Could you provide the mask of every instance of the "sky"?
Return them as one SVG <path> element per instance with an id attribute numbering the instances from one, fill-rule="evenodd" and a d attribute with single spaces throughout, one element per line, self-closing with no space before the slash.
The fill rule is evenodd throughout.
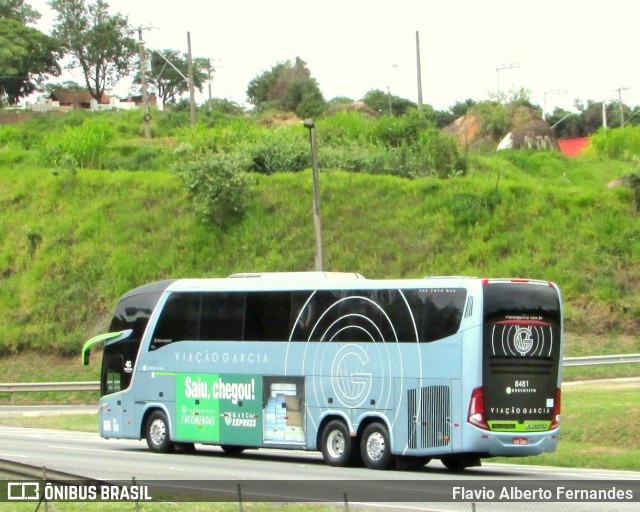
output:
<path id="1" fill-rule="evenodd" d="M 327 100 L 340 95 L 359 100 L 370 90 L 377 89 L 417 102 L 416 31 L 419 35 L 423 102 L 443 110 L 464 99 L 484 100 L 499 91 L 523 88 L 530 90 L 532 102 L 551 110 L 556 106 L 571 110 L 575 100 L 623 100 L 628 106 L 640 105 L 640 0 L 323 0 L 316 2 L 300 0 L 109 0 L 110 12 L 126 14 L 132 27 L 149 27 L 144 32 L 145 43 L 149 48 L 187 51 L 187 31 L 190 35 L 193 57 L 211 58 L 217 69 L 212 82 L 212 96 L 245 104 L 248 82 L 279 62 L 303 58 Z M 43 15 L 35 27 L 48 34 L 55 16 L 44 0 L 25 0 Z M 125 78 L 113 92 L 126 96 L 131 82 Z M 205 99 L 209 92 L 206 86 L 196 99 Z"/>

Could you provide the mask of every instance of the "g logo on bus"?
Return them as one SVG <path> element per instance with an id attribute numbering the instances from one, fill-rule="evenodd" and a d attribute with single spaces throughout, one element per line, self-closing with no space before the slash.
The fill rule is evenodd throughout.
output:
<path id="1" fill-rule="evenodd" d="M 534 344 L 534 341 L 532 337 L 532 327 L 518 327 L 514 336 L 514 345 L 517 351 L 523 356 L 530 352 Z"/>
<path id="2" fill-rule="evenodd" d="M 358 407 L 364 403 L 370 393 L 372 385 L 372 374 L 364 372 L 365 367 L 369 363 L 369 359 L 363 348 L 357 345 L 351 344 L 345 346 L 340 349 L 334 358 L 331 371 L 332 379 L 332 386 L 335 393 L 339 400 L 345 405 L 351 407 Z"/>

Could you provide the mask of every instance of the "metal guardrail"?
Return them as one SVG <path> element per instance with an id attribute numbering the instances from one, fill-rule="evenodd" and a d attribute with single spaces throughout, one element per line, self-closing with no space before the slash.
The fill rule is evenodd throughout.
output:
<path id="1" fill-rule="evenodd" d="M 621 364 L 640 363 L 640 354 L 628 354 L 626 355 L 614 355 L 592 356 L 579 357 L 563 358 L 563 367 L 594 366 L 612 364 Z"/>
<path id="2" fill-rule="evenodd" d="M 73 391 L 99 391 L 101 385 L 96 381 L 87 381 L 83 382 L 54 382 L 32 383 L 0 383 L 0 393 L 10 393 L 13 404 L 15 393 L 32 392 Z M 628 354 L 624 355 L 607 355 L 599 356 L 569 357 L 563 359 L 563 367 L 595 366 L 599 365 L 616 364 L 627 364 L 640 363 L 640 354 Z"/>
<path id="3" fill-rule="evenodd" d="M 0 383 L 0 393 L 33 392 L 62 391 L 92 391 L 100 389 L 99 382 L 95 381 L 87 381 L 85 382 L 53 382 L 31 383 Z"/>

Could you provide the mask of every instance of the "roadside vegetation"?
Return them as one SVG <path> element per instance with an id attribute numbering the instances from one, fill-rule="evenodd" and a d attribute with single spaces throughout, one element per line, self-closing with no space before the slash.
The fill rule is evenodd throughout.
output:
<path id="1" fill-rule="evenodd" d="M 0 204 L 6 213 L 0 219 L 0 230 L 5 234 L 0 244 L 0 351 L 6 355 L 28 350 L 77 356 L 84 340 L 104 329 L 117 298 L 128 289 L 153 280 L 181 276 L 224 276 L 241 271 L 285 271 L 313 269 L 314 255 L 308 134 L 301 122 L 266 128 L 264 113 L 251 117 L 210 113 L 212 122 L 192 128 L 171 128 L 172 113 L 156 123 L 170 135 L 141 139 L 139 119 L 130 113 L 91 114 L 74 111 L 64 116 L 39 116 L 24 124 L 0 127 Z M 637 173 L 633 142 L 603 145 L 595 136 L 591 155 L 571 160 L 556 152 L 512 150 L 498 153 L 464 152 L 415 110 L 404 116 L 374 118 L 351 112 L 317 120 L 325 265 L 328 270 L 358 271 L 369 277 L 422 277 L 428 275 L 520 276 L 552 280 L 560 285 L 566 306 L 567 356 L 640 351 L 640 341 L 636 335 L 640 322 L 640 234 L 634 192 L 630 186 L 607 187 L 608 182 Z M 610 131 L 607 141 L 636 140 L 635 127 Z M 617 348 L 617 339 L 624 339 L 624 351 Z M 630 149 L 609 154 L 621 145 Z"/>

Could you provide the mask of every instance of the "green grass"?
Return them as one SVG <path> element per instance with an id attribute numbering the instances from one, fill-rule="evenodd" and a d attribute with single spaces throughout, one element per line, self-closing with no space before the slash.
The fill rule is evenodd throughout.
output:
<path id="1" fill-rule="evenodd" d="M 98 432 L 98 418 L 97 414 L 72 414 L 64 415 L 50 416 L 22 416 L 0 417 L 0 425 L 17 427 L 32 428 L 40 428 L 62 430 L 85 432 Z"/>
<path id="2" fill-rule="evenodd" d="M 624 385 L 606 386 L 564 387 L 562 393 L 562 413 L 560 441 L 556 452 L 535 457 L 503 459 L 499 458 L 494 461 L 522 464 L 532 464 L 582 468 L 595 468 L 640 471 L 640 387 L 636 384 L 633 388 Z"/>
<path id="3" fill-rule="evenodd" d="M 501 157 L 476 157 L 471 175 L 445 180 L 433 178 L 408 179 L 330 171 L 321 174 L 321 199 L 325 269 L 356 271 L 370 277 L 419 277 L 430 275 L 522 276 L 552 280 L 560 284 L 566 307 L 567 332 L 603 336 L 586 354 L 599 353 L 613 335 L 637 336 L 640 317 L 640 227 L 634 214 L 631 190 L 606 188 L 607 181 L 629 172 L 624 163 L 569 160 L 551 153 L 531 155 L 527 165 Z M 311 209 L 312 181 L 310 172 L 257 175 L 248 210 L 242 220 L 222 227 L 203 224 L 194 216 L 188 197 L 174 174 L 166 172 L 84 171 L 54 173 L 40 168 L 0 168 L 0 205 L 7 214 L 0 217 L 0 279 L 0 350 L 11 354 L 28 348 L 77 355 L 84 340 L 104 329 L 117 298 L 128 289 L 153 280 L 171 277 L 225 276 L 235 272 L 311 270 L 314 266 L 314 245 Z"/>

